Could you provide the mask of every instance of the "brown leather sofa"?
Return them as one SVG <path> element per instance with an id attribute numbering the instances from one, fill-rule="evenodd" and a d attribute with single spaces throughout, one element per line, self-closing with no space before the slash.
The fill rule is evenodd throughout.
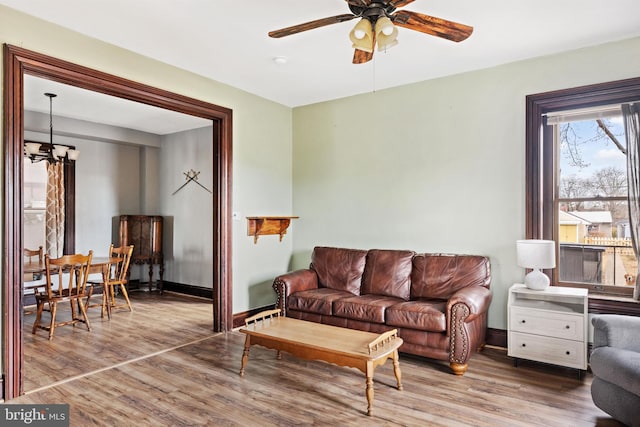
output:
<path id="1" fill-rule="evenodd" d="M 487 313 L 492 297 L 489 287 L 491 278 L 489 258 L 472 255 L 420 254 L 406 250 L 364 250 L 324 247 L 314 247 L 310 268 L 295 271 L 279 276 L 274 280 L 273 287 L 278 296 L 276 305 L 286 316 L 321 323 L 379 333 L 395 328 L 404 341 L 400 351 L 430 358 L 449 361 L 451 368 L 456 375 L 463 375 L 473 352 L 481 349 L 484 344 L 487 325 Z"/>

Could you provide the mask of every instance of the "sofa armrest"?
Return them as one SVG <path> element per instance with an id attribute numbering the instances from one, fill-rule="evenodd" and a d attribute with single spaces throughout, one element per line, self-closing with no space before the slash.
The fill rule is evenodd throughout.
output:
<path id="1" fill-rule="evenodd" d="M 314 289 L 318 288 L 318 280 L 316 272 L 311 269 L 301 269 L 281 275 L 275 278 L 273 284 L 273 288 L 277 294 L 276 308 L 281 309 L 284 316 L 286 316 L 287 302 L 287 297 L 293 293 L 305 290 Z"/>
<path id="2" fill-rule="evenodd" d="M 459 290 L 448 300 L 446 313 L 447 319 L 447 335 L 449 339 L 450 350 L 449 357 L 450 365 L 456 375 L 462 375 L 466 371 L 468 361 L 474 351 L 481 349 L 485 342 L 487 322 L 487 313 L 492 297 L 490 290 L 482 286 L 469 286 Z"/>
<path id="3" fill-rule="evenodd" d="M 447 315 L 452 312 L 453 308 L 456 304 L 464 304 L 468 309 L 468 315 L 464 321 L 468 323 L 483 314 L 487 312 L 492 299 L 492 295 L 490 290 L 482 286 L 469 286 L 458 291 L 448 300 L 447 307 Z"/>
<path id="4" fill-rule="evenodd" d="M 593 348 L 608 346 L 623 349 L 640 352 L 640 317 L 621 315 L 609 315 L 597 315 L 593 317 L 592 322 L 594 329 L 594 339 Z"/>

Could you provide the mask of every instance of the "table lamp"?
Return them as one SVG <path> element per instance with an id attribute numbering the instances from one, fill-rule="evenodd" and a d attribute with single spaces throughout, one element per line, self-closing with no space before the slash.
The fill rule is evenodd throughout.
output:
<path id="1" fill-rule="evenodd" d="M 549 277 L 540 271 L 540 269 L 555 268 L 555 242 L 551 240 L 540 240 L 532 239 L 530 240 L 517 240 L 517 262 L 520 267 L 532 269 L 525 277 L 524 283 L 527 288 L 535 290 L 545 290 L 549 285 L 550 281 Z"/>

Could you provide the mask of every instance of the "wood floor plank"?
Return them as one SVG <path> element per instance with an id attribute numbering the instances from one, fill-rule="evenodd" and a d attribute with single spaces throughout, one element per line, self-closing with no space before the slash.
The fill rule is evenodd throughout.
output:
<path id="1" fill-rule="evenodd" d="M 221 334 L 212 333 L 212 306 L 210 302 L 169 293 L 162 296 L 145 293 L 133 293 L 134 312 L 121 311 L 114 313 L 112 321 L 101 320 L 99 310 L 90 312 L 93 330 L 88 332 L 80 327 L 65 327 L 58 329 L 51 343 L 44 334 L 31 335 L 29 317 L 25 315 L 25 388 L 28 393 L 7 403 L 70 403 L 71 426 L 288 426 L 292 425 L 391 426 L 506 426 L 583 426 L 616 427 L 620 425 L 594 406 L 590 395 L 591 373 L 579 380 L 574 371 L 528 362 L 514 368 L 504 349 L 488 348 L 471 359 L 467 373 L 462 378 L 451 374 L 447 363 L 401 354 L 400 361 L 404 391 L 397 390 L 392 364 L 388 362 L 375 370 L 373 416 L 366 416 L 365 377 L 360 371 L 316 361 L 301 360 L 285 353 L 280 361 L 274 351 L 257 346 L 252 347 L 244 378 L 238 376 L 245 336 L 237 331 Z"/>

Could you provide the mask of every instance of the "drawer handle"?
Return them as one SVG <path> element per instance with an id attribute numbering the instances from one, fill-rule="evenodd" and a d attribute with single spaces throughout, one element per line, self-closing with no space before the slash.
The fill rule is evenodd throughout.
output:
<path id="1" fill-rule="evenodd" d="M 524 324 L 526 323 L 526 320 L 522 319 L 524 320 L 521 320 L 521 323 Z"/>
<path id="2" fill-rule="evenodd" d="M 566 325 L 565 328 L 566 329 L 570 329 L 570 325 Z"/>
<path id="3" fill-rule="evenodd" d="M 570 351 L 566 351 L 566 355 L 570 355 L 572 353 Z"/>
<path id="4" fill-rule="evenodd" d="M 526 343 L 522 343 L 521 347 L 522 345 L 522 347 L 526 347 Z"/>

